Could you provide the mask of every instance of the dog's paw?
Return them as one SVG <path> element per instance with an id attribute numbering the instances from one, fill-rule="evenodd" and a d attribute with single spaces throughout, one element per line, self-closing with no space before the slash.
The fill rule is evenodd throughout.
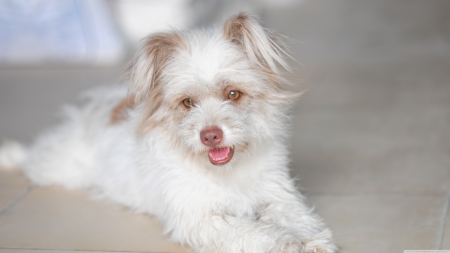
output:
<path id="1" fill-rule="evenodd" d="M 274 249 L 269 252 L 274 253 L 336 253 L 336 247 L 332 244 L 327 244 L 317 245 L 317 243 L 313 241 L 308 241 L 307 243 L 294 241 L 293 242 L 289 242 L 285 244 L 280 248 Z"/>
<path id="2" fill-rule="evenodd" d="M 275 246 L 268 252 L 273 253 L 301 253 L 302 251 L 303 245 L 301 241 L 296 238 L 292 235 L 285 235 L 277 240 Z"/>
<path id="3" fill-rule="evenodd" d="M 302 244 L 302 249 L 301 253 L 335 253 L 337 252 L 337 248 L 332 241 L 332 233 L 327 229 L 316 235 L 312 238 L 303 241 Z"/>
<path id="4" fill-rule="evenodd" d="M 279 238 L 276 243 L 276 246 L 272 248 L 269 252 L 272 253 L 337 253 L 337 248 L 332 241 L 332 234 L 328 229 L 323 231 L 308 239 L 300 240 L 295 236 L 291 235 L 285 235 Z"/>
<path id="5" fill-rule="evenodd" d="M 284 245 L 279 252 L 282 253 L 300 253 L 303 247 L 301 242 L 293 241 L 294 242 L 290 242 Z"/>
<path id="6" fill-rule="evenodd" d="M 302 249 L 301 253 L 335 253 L 336 251 L 327 246 L 326 248 L 318 247 L 306 247 Z"/>

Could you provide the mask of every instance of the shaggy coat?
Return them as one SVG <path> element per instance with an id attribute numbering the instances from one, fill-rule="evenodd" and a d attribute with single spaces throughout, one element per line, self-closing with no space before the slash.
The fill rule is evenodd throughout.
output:
<path id="1" fill-rule="evenodd" d="M 254 17 L 241 12 L 227 20 L 223 26 L 214 29 L 183 32 L 175 31 L 154 34 L 144 39 L 126 73 L 130 87 L 107 87 L 87 93 L 84 107 L 66 107 L 64 123 L 40 136 L 33 145 L 25 149 L 15 143 L 5 144 L 0 152 L 0 165 L 5 168 L 19 167 L 30 180 L 38 185 L 57 185 L 72 189 L 88 189 L 102 197 L 156 217 L 174 241 L 190 247 L 196 252 L 232 253 L 245 252 L 259 253 L 272 252 L 332 253 L 336 251 L 331 233 L 305 203 L 289 175 L 288 166 L 289 161 L 286 140 L 288 136 L 289 111 L 294 100 L 299 95 L 281 76 L 282 70 L 288 70 L 281 36 L 261 26 Z"/>

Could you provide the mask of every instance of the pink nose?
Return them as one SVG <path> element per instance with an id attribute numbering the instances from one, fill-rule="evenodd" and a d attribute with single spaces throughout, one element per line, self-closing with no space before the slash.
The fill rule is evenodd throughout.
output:
<path id="1" fill-rule="evenodd" d="M 211 147 L 215 147 L 217 145 L 222 141 L 223 137 L 223 131 L 219 128 L 209 128 L 201 131 L 200 135 L 201 141 L 204 145 Z"/>

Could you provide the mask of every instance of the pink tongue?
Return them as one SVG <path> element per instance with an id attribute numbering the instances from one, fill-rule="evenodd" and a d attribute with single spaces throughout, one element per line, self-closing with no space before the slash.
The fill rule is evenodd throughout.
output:
<path id="1" fill-rule="evenodd" d="M 214 160 L 222 160 L 226 158 L 228 156 L 229 152 L 229 148 L 227 147 L 223 148 L 215 148 L 210 150 L 209 152 L 209 156 Z"/>

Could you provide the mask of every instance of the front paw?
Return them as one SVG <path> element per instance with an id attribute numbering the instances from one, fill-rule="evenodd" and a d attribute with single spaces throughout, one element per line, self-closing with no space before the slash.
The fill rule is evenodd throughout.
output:
<path id="1" fill-rule="evenodd" d="M 300 242 L 294 241 L 283 244 L 281 247 L 275 247 L 269 252 L 272 253 L 336 253 L 337 248 L 334 244 L 330 243 L 322 243 L 317 241 L 311 240 L 306 241 L 308 242 Z"/>
<path id="2" fill-rule="evenodd" d="M 281 237 L 276 240 L 275 246 L 268 252 L 273 253 L 302 253 L 303 243 L 297 238 L 293 235 L 288 234 Z"/>
<path id="3" fill-rule="evenodd" d="M 337 252 L 337 248 L 332 241 L 332 234 L 330 230 L 327 229 L 309 239 L 303 240 L 302 245 L 302 249 L 301 253 L 335 253 Z"/>
<path id="4" fill-rule="evenodd" d="M 337 253 L 337 248 L 332 241 L 332 234 L 329 230 L 325 230 L 308 239 L 300 240 L 292 235 L 288 235 L 286 234 L 276 240 L 276 246 L 272 248 L 269 252 L 272 253 Z"/>

